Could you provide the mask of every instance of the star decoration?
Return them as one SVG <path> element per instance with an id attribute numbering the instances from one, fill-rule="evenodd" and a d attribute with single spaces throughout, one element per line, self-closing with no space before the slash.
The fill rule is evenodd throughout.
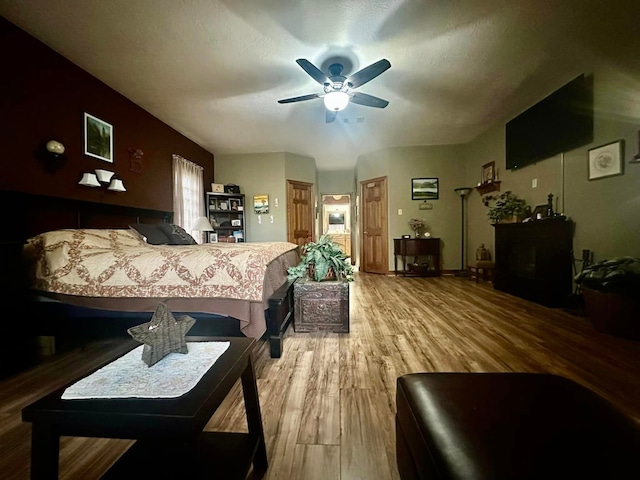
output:
<path id="1" fill-rule="evenodd" d="M 142 356 L 142 360 L 150 367 L 170 353 L 188 353 L 185 335 L 195 322 L 194 318 L 187 316 L 183 316 L 176 319 L 165 304 L 161 302 L 158 305 L 150 322 L 132 327 L 127 330 L 132 337 L 139 342 L 144 344 Z"/>

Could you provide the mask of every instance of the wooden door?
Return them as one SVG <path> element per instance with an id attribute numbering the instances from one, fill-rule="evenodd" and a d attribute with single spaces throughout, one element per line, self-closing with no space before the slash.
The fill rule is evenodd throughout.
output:
<path id="1" fill-rule="evenodd" d="M 287 180 L 287 238 L 289 242 L 302 246 L 313 238 L 314 213 L 313 190 L 313 184 L 299 181 Z"/>
<path id="2" fill-rule="evenodd" d="M 388 218 L 387 195 L 387 181 L 386 176 L 361 182 L 361 218 L 362 232 L 360 267 L 363 272 L 383 274 L 388 274 Z"/>

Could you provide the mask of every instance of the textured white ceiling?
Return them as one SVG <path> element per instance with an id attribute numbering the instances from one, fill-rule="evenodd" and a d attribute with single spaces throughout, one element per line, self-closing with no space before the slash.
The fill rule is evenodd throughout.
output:
<path id="1" fill-rule="evenodd" d="M 0 14 L 214 154 L 225 153 L 289 152 L 314 157 L 319 170 L 338 170 L 352 168 L 360 154 L 393 146 L 466 143 L 498 122 L 504 122 L 582 72 L 588 74 L 595 64 L 605 62 L 631 68 L 625 57 L 639 58 L 640 0 L 403 0 L 391 1 L 355 0 L 0 0 Z M 319 67 L 338 55 L 353 63 L 352 73 L 384 57 L 393 67 L 357 90 L 389 100 L 388 108 L 379 109 L 350 104 L 331 125 L 325 123 L 322 99 L 281 105 L 276 100 L 323 91 L 294 61 L 304 57 Z M 344 123 L 344 119 L 364 117 L 363 123 Z"/>

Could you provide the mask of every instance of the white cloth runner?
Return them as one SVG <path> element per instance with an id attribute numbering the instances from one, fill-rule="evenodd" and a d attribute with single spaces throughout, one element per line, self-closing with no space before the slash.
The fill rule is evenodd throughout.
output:
<path id="1" fill-rule="evenodd" d="M 173 398 L 181 396 L 191 390 L 224 352 L 229 348 L 230 342 L 187 342 L 188 354 L 171 353 L 150 368 L 142 360 L 143 344 L 67 388 L 62 395 L 62 400 L 81 399 L 133 398 Z"/>

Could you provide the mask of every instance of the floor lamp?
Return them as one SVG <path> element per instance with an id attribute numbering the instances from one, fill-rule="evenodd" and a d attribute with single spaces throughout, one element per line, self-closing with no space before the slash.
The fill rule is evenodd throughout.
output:
<path id="1" fill-rule="evenodd" d="M 465 187 L 455 189 L 455 192 L 460 196 L 461 200 L 461 254 L 461 269 L 457 275 L 460 276 L 467 276 L 467 271 L 464 260 L 465 254 L 465 199 L 467 195 L 471 193 L 472 189 L 473 188 Z"/>

